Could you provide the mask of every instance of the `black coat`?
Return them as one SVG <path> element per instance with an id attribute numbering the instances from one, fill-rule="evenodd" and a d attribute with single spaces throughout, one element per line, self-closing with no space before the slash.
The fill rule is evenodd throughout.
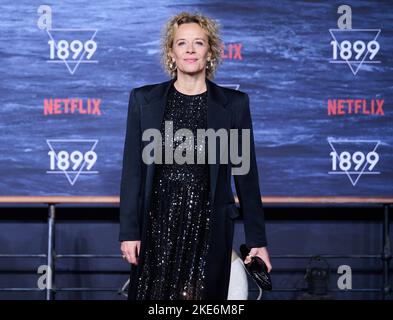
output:
<path id="1" fill-rule="evenodd" d="M 240 210 L 236 207 L 231 185 L 231 168 L 230 161 L 226 164 L 219 164 L 220 144 L 217 142 L 217 160 L 215 164 L 209 164 L 210 186 L 213 209 L 211 221 L 212 225 L 209 250 L 205 272 L 206 278 L 204 299 L 220 299 L 225 300 L 227 296 L 230 273 L 232 247 L 234 227 L 234 219 L 241 214 L 244 220 L 246 244 L 251 248 L 267 246 L 265 231 L 264 215 L 260 192 L 252 126 L 248 95 L 243 92 L 219 86 L 206 78 L 208 111 L 207 116 L 207 128 L 211 128 L 216 131 L 221 128 L 228 129 L 232 128 L 243 129 L 251 129 L 250 156 L 250 169 L 247 175 L 234 175 L 236 190 L 240 205 Z M 145 221 L 149 208 L 153 185 L 154 169 L 154 164 L 145 164 L 142 160 L 142 148 L 150 142 L 142 141 L 142 132 L 146 129 L 153 128 L 160 130 L 163 119 L 168 90 L 177 78 L 162 83 L 142 86 L 131 91 L 129 102 L 121 181 L 120 202 L 120 228 L 119 241 L 132 240 L 141 240 L 141 253 L 144 249 Z M 129 293 L 129 299 L 134 299 L 136 291 L 134 284 L 140 269 L 132 264 Z M 139 267 L 144 261 L 139 261 Z"/>

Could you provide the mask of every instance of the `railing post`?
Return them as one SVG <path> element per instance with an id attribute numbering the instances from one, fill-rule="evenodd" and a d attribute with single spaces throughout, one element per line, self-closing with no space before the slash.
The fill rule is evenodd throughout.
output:
<path id="1" fill-rule="evenodd" d="M 389 281 L 389 266 L 391 257 L 390 234 L 390 225 L 389 208 L 389 204 L 383 204 L 384 211 L 383 230 L 383 252 L 382 256 L 383 268 L 383 281 L 382 298 L 385 300 L 390 293 L 391 289 Z"/>
<path id="2" fill-rule="evenodd" d="M 47 260 L 47 267 L 48 265 L 47 279 L 46 284 L 47 282 L 46 293 L 46 300 L 55 300 L 55 293 L 54 289 L 55 285 L 55 204 L 49 204 L 48 213 L 48 237 Z"/>

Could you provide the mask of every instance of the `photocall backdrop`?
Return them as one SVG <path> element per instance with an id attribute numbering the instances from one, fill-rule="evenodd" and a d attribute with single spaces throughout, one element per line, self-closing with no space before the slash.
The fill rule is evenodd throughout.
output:
<path id="1" fill-rule="evenodd" d="M 393 196 L 393 124 L 392 120 L 393 82 L 393 1 L 344 1 L 314 1 L 125 1 L 49 1 L 45 2 L 21 0 L 16 2 L 2 2 L 0 13 L 1 36 L 0 41 L 0 102 L 0 196 L 92 196 L 119 196 L 122 158 L 129 93 L 135 87 L 169 80 L 160 64 L 160 44 L 161 28 L 169 17 L 182 11 L 198 11 L 215 19 L 220 23 L 224 43 L 223 62 L 214 80 L 217 84 L 249 93 L 257 155 L 261 193 L 265 196 Z"/>

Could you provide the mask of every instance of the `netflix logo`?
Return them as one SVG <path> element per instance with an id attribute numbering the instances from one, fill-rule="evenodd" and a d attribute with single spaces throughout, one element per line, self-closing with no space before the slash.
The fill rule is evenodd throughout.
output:
<path id="1" fill-rule="evenodd" d="M 75 114 L 97 115 L 100 116 L 101 114 L 100 106 L 101 104 L 101 99 L 90 98 L 86 99 L 77 99 L 79 98 L 72 99 L 52 98 L 50 99 L 44 99 L 44 115 Z"/>
<path id="2" fill-rule="evenodd" d="M 369 99 L 371 100 L 363 99 L 328 99 L 327 108 L 327 114 L 330 116 L 338 116 L 358 114 L 364 115 L 383 116 L 385 115 L 383 107 L 384 107 L 384 99 Z"/>
<path id="3" fill-rule="evenodd" d="M 221 57 L 224 60 L 243 60 L 242 54 L 241 49 L 242 51 L 243 44 L 239 43 L 226 43 L 228 44 L 223 44 L 221 47 L 222 50 Z"/>

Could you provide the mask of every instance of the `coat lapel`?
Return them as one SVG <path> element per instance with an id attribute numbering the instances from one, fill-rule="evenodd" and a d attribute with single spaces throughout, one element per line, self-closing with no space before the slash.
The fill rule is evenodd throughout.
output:
<path id="1" fill-rule="evenodd" d="M 176 80 L 176 77 L 172 79 L 155 86 L 151 90 L 145 97 L 144 104 L 141 105 L 141 126 L 142 132 L 147 129 L 153 128 L 160 130 L 164 115 L 167 98 L 169 89 Z M 211 81 L 206 78 L 207 94 L 207 128 L 216 131 L 221 128 L 230 129 L 230 113 L 225 107 L 228 101 L 221 88 Z M 219 147 L 219 141 L 216 142 L 216 158 L 214 162 L 209 164 L 210 183 L 210 187 L 212 199 L 212 204 L 214 204 L 215 194 L 219 168 L 220 153 L 224 152 Z M 148 209 L 151 201 L 155 164 L 147 164 L 145 196 L 145 204 Z M 141 146 L 144 146 L 150 142 L 143 142 Z"/>

